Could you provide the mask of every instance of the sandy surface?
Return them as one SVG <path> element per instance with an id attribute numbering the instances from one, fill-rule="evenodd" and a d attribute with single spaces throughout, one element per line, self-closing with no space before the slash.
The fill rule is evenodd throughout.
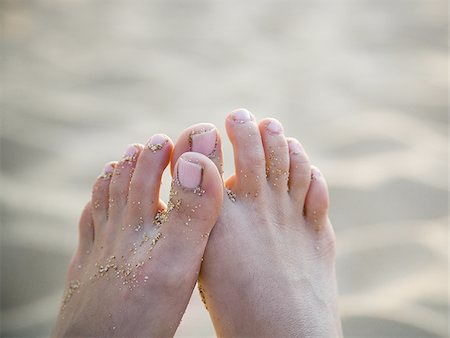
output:
<path id="1" fill-rule="evenodd" d="M 129 142 L 143 142 L 155 132 L 164 132 L 174 138 L 188 125 L 200 122 L 213 122 L 225 136 L 223 121 L 228 110 L 245 105 L 260 118 L 272 116 L 284 121 L 287 134 L 299 138 L 329 180 L 332 202 L 332 218 L 338 237 L 338 274 L 344 330 L 347 337 L 448 337 L 448 300 L 447 75 L 447 2 L 439 0 L 243 1 L 120 1 L 34 1 L 4 0 L 0 2 L 1 34 L 1 277 L 1 336 L 47 336 L 57 313 L 66 266 L 77 241 L 77 218 L 90 193 L 90 186 L 105 162 L 119 158 Z M 215 335 L 196 292 L 177 333 L 179 337 Z M 232 151 L 225 140 L 226 174 L 232 173 Z M 167 191 L 168 176 L 162 189 Z"/>

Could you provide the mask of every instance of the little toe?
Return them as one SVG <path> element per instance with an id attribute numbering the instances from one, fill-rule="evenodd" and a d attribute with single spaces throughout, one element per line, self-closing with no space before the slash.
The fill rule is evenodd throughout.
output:
<path id="1" fill-rule="evenodd" d="M 236 182 L 237 186 L 245 189 L 245 193 L 256 193 L 261 185 L 262 180 L 266 174 L 266 170 L 264 150 L 259 129 L 254 117 L 247 109 L 237 109 L 230 114 L 226 120 L 226 127 L 229 138 L 233 146 L 235 164 Z"/>
<path id="2" fill-rule="evenodd" d="M 114 218 L 122 216 L 124 214 L 129 192 L 129 186 L 134 170 L 136 163 L 136 161 L 143 146 L 139 144 L 130 144 L 123 156 L 122 160 L 116 164 L 111 180 L 109 194 L 109 216 Z"/>
<path id="3" fill-rule="evenodd" d="M 79 222 L 79 234 L 78 251 L 80 256 L 84 256 L 88 252 L 91 250 L 94 240 L 94 222 L 92 214 L 92 205 L 89 201 L 84 208 Z"/>
<path id="4" fill-rule="evenodd" d="M 307 194 L 306 198 L 304 211 L 306 219 L 311 222 L 318 231 L 328 218 L 329 197 L 327 184 L 322 174 L 316 167 L 311 167 L 311 182 Z"/>
<path id="5" fill-rule="evenodd" d="M 173 147 L 173 143 L 168 136 L 161 134 L 157 134 L 152 136 L 140 154 L 130 183 L 128 202 L 127 222 L 141 224 L 145 223 L 147 224 L 153 221 L 154 216 L 161 206 L 161 202 L 159 198 L 160 189 L 163 172 L 169 162 Z"/>
<path id="6" fill-rule="evenodd" d="M 311 166 L 309 158 L 299 141 L 294 138 L 287 138 L 289 149 L 290 162 L 289 177 L 289 192 L 291 197 L 297 205 L 302 206 L 304 205 L 306 195 L 310 186 L 311 178 Z"/>
<path id="7" fill-rule="evenodd" d="M 71 280 L 75 278 L 75 276 L 79 274 L 79 270 L 82 269 L 92 249 L 94 242 L 94 221 L 92 215 L 92 203 L 88 202 L 85 206 L 82 212 L 79 222 L 79 236 L 77 248 L 75 254 L 73 255 L 69 265 L 68 272 L 68 280 Z"/>
<path id="8" fill-rule="evenodd" d="M 105 165 L 102 173 L 97 179 L 93 187 L 92 194 L 91 202 L 92 214 L 95 224 L 99 226 L 103 225 L 107 220 L 108 216 L 109 202 L 109 188 L 111 180 L 112 175 L 117 162 L 110 162 Z"/>
<path id="9" fill-rule="evenodd" d="M 275 119 L 265 119 L 260 122 L 259 126 L 261 134 L 265 155 L 266 163 L 266 175 L 269 185 L 275 190 L 288 192 L 289 163 L 289 155 L 288 144 L 283 132 L 283 128 L 280 122 Z"/>
<path id="10" fill-rule="evenodd" d="M 221 174 L 223 173 L 223 163 L 221 139 L 217 129 L 213 124 L 207 123 L 201 123 L 192 126 L 184 130 L 179 137 L 177 141 L 173 152 L 171 164 L 171 172 L 173 173 L 174 168 L 179 158 L 183 153 L 192 152 L 200 153 L 208 157 L 216 166 Z"/>

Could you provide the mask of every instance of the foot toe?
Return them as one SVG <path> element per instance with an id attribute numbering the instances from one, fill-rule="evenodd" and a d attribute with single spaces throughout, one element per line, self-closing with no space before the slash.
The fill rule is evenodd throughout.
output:
<path id="1" fill-rule="evenodd" d="M 179 157 L 184 153 L 189 152 L 196 152 L 207 156 L 216 166 L 221 174 L 223 173 L 223 159 L 222 154 L 221 139 L 217 129 L 213 124 L 207 123 L 200 123 L 187 128 L 182 132 L 177 141 L 173 153 L 171 167 L 172 174 Z"/>
<path id="2" fill-rule="evenodd" d="M 111 180 L 112 175 L 117 162 L 110 162 L 105 165 L 102 173 L 97 179 L 93 187 L 91 202 L 92 208 L 92 215 L 96 225 L 100 225 L 104 224 L 107 220 L 108 216 L 109 202 L 109 188 Z"/>
<path id="3" fill-rule="evenodd" d="M 221 208 L 223 196 L 223 187 L 219 172 L 212 162 L 203 155 L 198 153 L 189 152 L 182 155 L 177 162 L 175 167 L 172 197 L 176 202 L 177 207 L 173 211 L 173 218 L 189 226 L 189 218 L 196 219 L 191 226 L 202 233 L 211 230 L 217 218 Z"/>
<path id="4" fill-rule="evenodd" d="M 311 181 L 308 192 L 306 197 L 305 208 L 304 210 L 306 219 L 316 226 L 321 226 L 328 217 L 329 198 L 328 189 L 326 182 L 322 174 L 316 167 L 311 167 Z"/>
<path id="5" fill-rule="evenodd" d="M 168 204 L 169 214 L 169 220 L 166 226 L 166 230 L 169 235 L 182 241 L 184 250 L 190 250 L 189 248 L 193 246 L 198 246 L 199 241 L 208 236 L 218 217 L 223 201 L 223 187 L 221 178 L 219 173 L 213 162 L 203 155 L 198 153 L 189 152 L 182 155 L 178 160 L 175 166 L 174 173 L 174 178 L 171 195 L 171 199 Z"/>
<path id="6" fill-rule="evenodd" d="M 235 163 L 236 183 L 238 187 L 245 187 L 245 194 L 250 193 L 257 192 L 266 173 L 266 168 L 264 150 L 259 129 L 254 117 L 247 109 L 237 109 L 230 114 L 226 120 L 226 127 L 228 135 L 233 147 Z"/>
<path id="7" fill-rule="evenodd" d="M 151 223 L 156 213 L 160 208 L 160 203 L 159 194 L 163 172 L 169 162 L 173 147 L 173 143 L 168 136 L 161 134 L 156 134 L 150 138 L 145 147 L 140 153 L 130 184 L 128 202 L 127 223 Z"/>
<path id="8" fill-rule="evenodd" d="M 83 210 L 79 223 L 79 235 L 78 252 L 82 255 L 86 254 L 86 252 L 90 251 L 94 241 L 94 222 L 92 214 L 92 206 L 91 202 L 88 202 Z"/>
<path id="9" fill-rule="evenodd" d="M 289 159 L 289 155 L 288 144 L 283 132 L 283 128 L 280 122 L 275 119 L 265 119 L 260 122 L 259 126 L 264 149 L 266 162 L 266 174 L 269 185 L 275 190 L 288 192 Z"/>
<path id="10" fill-rule="evenodd" d="M 189 288 L 191 292 L 198 277 L 202 259 L 209 234 L 217 220 L 222 206 L 223 198 L 223 189 L 221 177 L 214 163 L 204 155 L 197 153 L 189 152 L 181 155 L 174 168 L 174 175 L 170 197 L 166 211 L 157 217 L 161 224 L 157 237 L 163 239 L 158 242 L 158 247 L 152 255 L 163 265 L 170 268 L 158 270 L 158 276 L 165 281 L 165 285 L 178 288 Z"/>
<path id="11" fill-rule="evenodd" d="M 129 145 L 121 161 L 117 163 L 112 176 L 109 193 L 109 215 L 112 217 L 120 217 L 125 211 L 125 207 L 127 202 L 129 190 L 129 186 L 140 151 L 144 148 L 139 144 Z"/>
<path id="12" fill-rule="evenodd" d="M 73 255 L 69 265 L 68 272 L 68 280 L 74 279 L 75 277 L 84 266 L 91 251 L 94 243 L 94 222 L 92 212 L 92 203 L 88 202 L 85 206 L 82 212 L 79 222 L 79 236 L 77 248 L 75 254 Z"/>
<path id="13" fill-rule="evenodd" d="M 306 195 L 308 191 L 310 185 L 311 179 L 311 166 L 309 158 L 307 154 L 302 146 L 299 141 L 294 138 L 287 138 L 289 149 L 290 164 L 289 175 L 289 192 L 291 197 L 297 205 L 304 205 Z"/>

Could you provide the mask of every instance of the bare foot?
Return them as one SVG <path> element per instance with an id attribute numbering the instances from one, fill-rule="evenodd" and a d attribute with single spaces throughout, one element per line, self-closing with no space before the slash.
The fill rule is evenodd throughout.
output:
<path id="1" fill-rule="evenodd" d="M 78 248 L 69 267 L 63 302 L 57 322 L 53 332 L 53 336 L 123 336 L 153 336 L 164 337 L 173 336 L 184 312 L 196 282 L 208 236 L 217 218 L 222 204 L 223 188 L 218 170 L 208 158 L 198 153 L 186 153 L 177 161 L 170 201 L 166 207 L 158 197 L 162 174 L 170 159 L 173 145 L 167 136 L 155 135 L 145 147 L 138 144 L 129 146 L 122 161 L 107 164 L 103 173 L 95 183 L 91 200 L 84 209 L 79 225 L 80 235 Z"/>
<path id="2" fill-rule="evenodd" d="M 327 185 L 319 170 L 311 167 L 307 154 L 297 140 L 285 138 L 280 122 L 273 119 L 265 119 L 257 126 L 254 116 L 245 110 L 236 110 L 226 120 L 227 131 L 234 148 L 235 164 L 235 174 L 224 183 L 229 189 L 225 198 L 222 211 L 208 242 L 199 279 L 199 288 L 219 337 L 340 337 L 342 333 L 337 307 L 337 295 L 335 273 L 335 236 L 327 212 L 329 203 Z M 203 124 L 191 127 L 182 134 L 175 147 L 173 161 L 185 151 L 199 151 L 208 156 L 221 168 L 222 161 L 219 136 L 213 125 Z"/>

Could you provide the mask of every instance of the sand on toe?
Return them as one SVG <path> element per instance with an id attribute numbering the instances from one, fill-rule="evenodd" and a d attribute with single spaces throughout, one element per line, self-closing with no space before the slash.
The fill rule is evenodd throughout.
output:
<path id="1" fill-rule="evenodd" d="M 258 2 L 226 1 L 189 3 L 161 1 L 118 2 L 6 0 L 0 4 L 1 36 L 1 205 L 1 336 L 47 336 L 54 321 L 61 297 L 67 262 L 76 244 L 78 216 L 90 195 L 90 187 L 105 162 L 119 158 L 125 144 L 144 141 L 154 133 L 163 132 L 175 139 L 184 128 L 198 122 L 213 122 L 224 135 L 223 119 L 230 110 L 244 105 L 260 118 L 271 116 L 283 121 L 287 134 L 302 140 L 311 157 L 327 177 L 331 192 L 331 214 L 338 241 L 337 269 L 345 337 L 444 337 L 448 336 L 447 129 L 447 8 L 445 0 L 377 1 L 266 1 Z M 208 316 L 195 292 L 177 336 L 214 336 Z M 224 141 L 225 174 L 231 174 L 233 161 L 230 144 Z M 163 191 L 168 191 L 169 177 L 165 176 Z"/>

